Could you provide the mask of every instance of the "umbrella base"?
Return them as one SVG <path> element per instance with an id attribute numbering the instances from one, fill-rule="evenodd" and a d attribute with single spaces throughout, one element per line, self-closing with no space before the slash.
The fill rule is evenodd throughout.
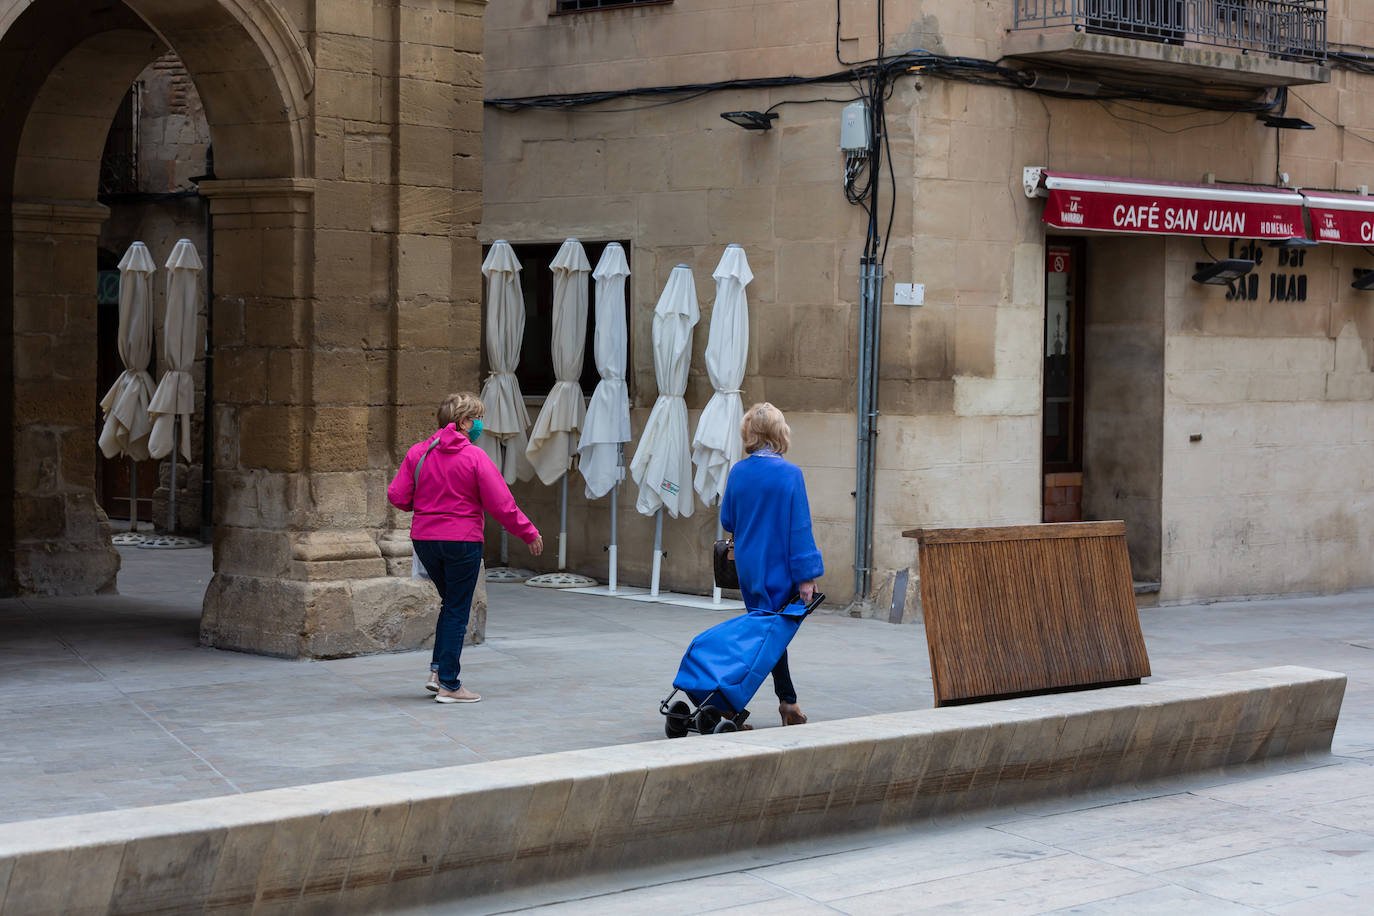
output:
<path id="1" fill-rule="evenodd" d="M 191 538 L 173 535 L 156 535 L 141 539 L 137 546 L 143 549 L 178 549 L 199 548 L 205 545 L 201 541 Z"/>
<path id="2" fill-rule="evenodd" d="M 510 567 L 496 567 L 486 569 L 486 581 L 490 583 L 503 583 L 520 584 L 535 576 L 532 570 Z"/>
<path id="3" fill-rule="evenodd" d="M 529 579 L 524 584 L 531 587 L 548 588 L 584 588 L 598 585 L 597 581 L 589 577 L 573 573 L 561 572 L 543 574 Z"/>
<path id="4" fill-rule="evenodd" d="M 144 536 L 135 532 L 126 532 L 117 533 L 113 535 L 110 542 L 117 547 L 132 547 L 141 546 L 145 540 Z"/>

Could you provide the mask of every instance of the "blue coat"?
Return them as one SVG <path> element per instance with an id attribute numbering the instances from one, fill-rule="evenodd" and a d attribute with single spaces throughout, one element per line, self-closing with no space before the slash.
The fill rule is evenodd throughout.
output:
<path id="1" fill-rule="evenodd" d="M 737 463 L 730 472 L 720 508 L 721 527 L 735 535 L 735 557 L 744 603 L 749 610 L 778 611 L 795 594 L 799 583 L 820 577 L 824 571 L 822 557 L 815 544 L 804 478 L 799 468 L 771 451 L 759 451 Z"/>

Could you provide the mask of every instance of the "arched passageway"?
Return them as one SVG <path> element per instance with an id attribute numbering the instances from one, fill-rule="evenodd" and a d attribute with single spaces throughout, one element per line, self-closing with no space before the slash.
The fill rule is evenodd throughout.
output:
<path id="1" fill-rule="evenodd" d="M 0 512 L 0 594 L 78 594 L 112 588 L 119 563 L 94 494 L 95 322 L 97 239 L 107 212 L 97 199 L 101 154 L 112 117 L 135 75 L 168 48 L 181 57 L 202 99 L 215 153 L 215 179 L 200 183 L 213 219 L 214 277 L 215 577 L 206 598 L 201 639 L 209 644 L 289 655 L 334 655 L 415 645 L 424 635 L 428 595 L 398 575 L 409 546 L 375 493 L 401 442 L 414 441 L 439 391 L 476 381 L 476 336 L 462 335 L 458 319 L 476 324 L 478 283 L 473 200 L 460 197 L 453 158 L 477 154 L 479 109 L 462 125 L 458 103 L 477 100 L 480 68 L 457 66 L 461 42 L 479 43 L 482 0 L 450 0 L 419 11 L 400 4 L 386 16 L 351 17 L 338 4 L 249 0 L 0 0 L 0 79 L 10 89 L 0 106 L 0 364 L 5 370 L 0 415 L 14 446 L 1 452 Z M 329 64 L 317 87 L 317 60 Z"/>

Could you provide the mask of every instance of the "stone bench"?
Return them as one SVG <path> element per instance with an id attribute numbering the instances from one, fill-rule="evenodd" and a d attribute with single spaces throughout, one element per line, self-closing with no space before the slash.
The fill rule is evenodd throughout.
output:
<path id="1" fill-rule="evenodd" d="M 1281 667 L 1149 684 L 1016 699 L 688 739 L 593 749 L 0 826 L 0 913 L 248 912 L 258 908 L 293 912 L 369 912 L 478 895 L 590 873 L 763 846 L 794 838 L 899 825 L 929 817 L 1289 755 L 1328 752 L 1345 687 L 1345 675 L 1305 668 Z"/>

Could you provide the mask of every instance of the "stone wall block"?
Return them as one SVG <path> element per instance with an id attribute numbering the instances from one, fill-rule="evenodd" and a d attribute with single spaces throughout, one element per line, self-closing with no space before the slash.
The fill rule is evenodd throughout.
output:
<path id="1" fill-rule="evenodd" d="M 314 473 L 360 469 L 367 466 L 367 446 L 366 435 L 369 411 L 363 406 L 319 407 L 313 410 L 309 423 L 309 468 Z"/>
<path id="2" fill-rule="evenodd" d="M 445 298 L 450 295 L 449 284 L 452 278 L 452 242 L 445 236 L 415 235 L 402 235 L 399 240 L 397 293 L 402 297 L 425 295 Z"/>
<path id="3" fill-rule="evenodd" d="M 96 394 L 94 381 L 51 378 L 45 380 L 19 379 L 14 382 L 14 421 L 16 428 L 32 425 L 89 427 L 99 399 L 104 393 Z"/>
<path id="4" fill-rule="evenodd" d="M 453 132 L 447 127 L 402 124 L 398 129 L 399 180 L 404 185 L 424 187 L 449 188 L 452 176 Z"/>
<path id="5" fill-rule="evenodd" d="M 327 264 L 329 269 L 320 271 L 315 280 L 315 293 L 321 297 L 357 297 L 361 292 L 370 290 L 373 282 L 372 261 L 372 236 L 369 232 L 319 229 L 315 233 L 315 256 L 318 263 Z"/>
<path id="6" fill-rule="evenodd" d="M 450 129 L 453 124 L 461 122 L 458 116 L 458 99 L 453 86 L 422 79 L 403 78 L 398 81 L 400 116 L 403 124 Z M 461 123 L 472 123 L 464 119 Z"/>
<path id="7" fill-rule="evenodd" d="M 303 410 L 295 407 L 269 405 L 244 407 L 239 413 L 240 447 L 240 460 L 245 467 L 276 471 L 296 472 L 304 469 L 305 447 L 304 437 L 305 423 Z"/>

